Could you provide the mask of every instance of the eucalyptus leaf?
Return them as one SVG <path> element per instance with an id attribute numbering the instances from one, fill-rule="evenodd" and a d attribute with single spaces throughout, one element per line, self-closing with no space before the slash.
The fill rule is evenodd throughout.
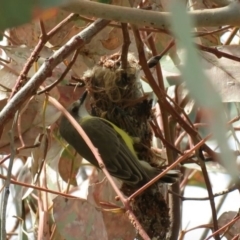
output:
<path id="1" fill-rule="evenodd" d="M 186 50 L 185 61 L 183 65 L 180 69 L 184 80 L 186 81 L 186 85 L 189 90 L 191 94 L 198 104 L 206 109 L 208 109 L 211 114 L 211 122 L 212 120 L 211 128 L 213 133 L 213 137 L 217 140 L 220 150 L 222 163 L 234 179 L 235 180 L 239 180 L 239 173 L 236 167 L 236 161 L 233 155 L 230 150 L 227 142 L 226 127 L 226 119 L 223 113 L 224 113 L 220 95 L 218 94 L 213 85 L 204 73 L 202 67 L 198 53 L 196 49 L 192 40 L 191 32 L 193 25 L 189 17 L 186 13 L 185 6 L 181 2 L 177 1 L 173 1 L 171 6 L 172 14 L 172 29 L 177 39 L 178 46 Z"/>

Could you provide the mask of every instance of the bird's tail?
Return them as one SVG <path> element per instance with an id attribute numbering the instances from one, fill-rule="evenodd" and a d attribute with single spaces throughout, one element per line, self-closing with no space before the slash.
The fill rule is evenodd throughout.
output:
<path id="1" fill-rule="evenodd" d="M 179 170 L 169 170 L 161 179 L 160 177 L 160 181 L 170 184 L 172 184 L 179 180 L 179 179 L 181 176 L 181 174 Z M 159 174 L 161 173 L 161 169 L 158 173 Z"/>
<path id="2" fill-rule="evenodd" d="M 181 174 L 179 170 L 169 170 L 161 179 L 160 177 L 160 181 L 163 182 L 170 184 L 172 184 L 176 182 L 180 178 Z M 159 169 L 155 167 L 150 166 L 150 164 L 145 161 L 140 160 L 140 162 L 143 167 L 149 178 L 150 179 L 152 179 L 158 175 L 163 171 L 163 169 Z"/>

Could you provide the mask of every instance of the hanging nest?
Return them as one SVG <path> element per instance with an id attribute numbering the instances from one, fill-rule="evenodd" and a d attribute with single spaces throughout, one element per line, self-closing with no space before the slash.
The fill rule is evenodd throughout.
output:
<path id="1" fill-rule="evenodd" d="M 104 57 L 100 60 L 99 64 L 92 69 L 85 72 L 84 77 L 87 90 L 91 96 L 90 105 L 91 115 L 104 118 L 112 122 L 120 128 L 125 130 L 131 136 L 136 138 L 134 147 L 138 155 L 138 158 L 146 161 L 153 165 L 157 166 L 156 162 L 156 158 L 151 149 L 152 133 L 149 121 L 153 116 L 152 109 L 152 102 L 144 92 L 139 78 L 140 68 L 137 61 L 132 54 L 128 54 L 128 61 L 126 69 L 122 69 L 121 64 L 121 55 L 118 53 L 113 55 Z M 164 240 L 170 225 L 169 214 L 169 210 L 166 202 L 162 194 L 158 188 L 161 185 L 155 184 L 148 189 L 143 193 L 135 198 L 131 204 L 134 213 L 145 230 L 151 238 L 160 239 Z M 126 196 L 130 196 L 136 190 L 123 183 L 121 190 Z"/>
<path id="2" fill-rule="evenodd" d="M 91 113 L 92 115 L 104 118 L 112 122 L 119 127 L 127 132 L 131 137 L 136 137 L 135 150 L 137 151 L 139 159 L 143 159 L 149 162 L 153 159 L 153 154 L 150 148 L 151 147 L 152 133 L 150 126 L 148 122 L 152 115 L 151 106 L 152 101 L 148 99 L 148 97 L 143 91 L 139 77 L 140 67 L 132 54 L 128 54 L 128 62 L 127 67 L 124 71 L 121 67 L 120 54 L 115 54 L 110 56 L 102 58 L 97 66 L 92 69 L 85 72 L 84 77 L 88 91 L 91 95 Z"/>

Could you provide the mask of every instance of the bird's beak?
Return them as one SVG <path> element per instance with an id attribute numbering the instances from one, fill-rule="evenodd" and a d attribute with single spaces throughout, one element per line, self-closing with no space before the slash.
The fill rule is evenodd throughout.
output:
<path id="1" fill-rule="evenodd" d="M 82 105 L 86 99 L 88 94 L 88 92 L 86 89 L 80 98 L 79 101 L 80 101 L 80 105 Z"/>

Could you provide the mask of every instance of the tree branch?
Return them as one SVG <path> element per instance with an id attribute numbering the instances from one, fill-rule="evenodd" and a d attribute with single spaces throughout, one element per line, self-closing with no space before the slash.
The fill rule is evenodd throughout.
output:
<path id="1" fill-rule="evenodd" d="M 39 69 L 27 83 L 13 96 L 0 112 L 0 132 L 1 134 L 3 129 L 4 125 L 28 98 L 35 94 L 40 85 L 52 74 L 52 70 L 68 56 L 74 51 L 79 48 L 90 42 L 93 36 L 94 36 L 110 22 L 107 20 L 98 19 L 78 34 L 72 38 L 62 47 L 53 54 L 50 58 L 46 59 L 42 66 Z"/>
<path id="2" fill-rule="evenodd" d="M 119 6 L 87 1 L 79 0 L 69 3 L 61 8 L 65 10 L 87 16 L 92 16 L 106 19 L 119 22 L 133 24 L 140 26 L 147 26 L 157 28 L 163 28 L 170 29 L 170 20 L 171 14 L 168 12 L 159 12 Z M 199 10 L 188 12 L 193 21 L 196 27 L 201 27 L 220 26 L 225 25 L 240 26 L 240 4 L 237 0 L 225 7 L 212 9 Z"/>

